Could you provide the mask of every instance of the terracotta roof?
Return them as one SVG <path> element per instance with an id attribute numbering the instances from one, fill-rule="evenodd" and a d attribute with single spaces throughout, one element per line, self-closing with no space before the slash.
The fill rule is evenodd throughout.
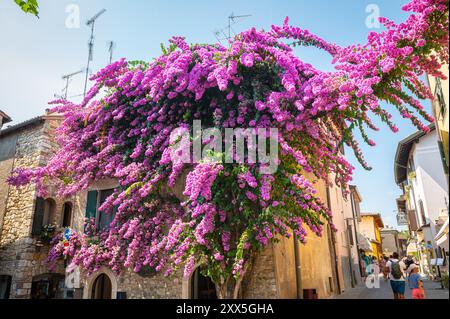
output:
<path id="1" fill-rule="evenodd" d="M 381 217 L 381 214 L 377 213 L 367 212 L 363 212 L 362 214 L 361 212 L 361 217 L 374 217 L 375 221 L 378 225 L 379 228 L 383 228 L 384 226 L 384 224 Z"/>
<path id="2" fill-rule="evenodd" d="M 2 119 L 2 123 L 0 123 L 1 124 L 3 124 L 8 123 L 12 121 L 11 117 L 6 114 L 6 113 L 1 110 L 0 111 L 0 116 Z"/>

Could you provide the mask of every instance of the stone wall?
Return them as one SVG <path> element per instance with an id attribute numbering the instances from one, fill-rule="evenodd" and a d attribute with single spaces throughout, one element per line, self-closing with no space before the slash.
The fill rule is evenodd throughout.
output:
<path id="1" fill-rule="evenodd" d="M 14 158 L 15 154 L 18 135 L 9 135 L 4 137 L 0 141 L 0 186 L 1 184 L 0 191 L 0 239 L 2 233 L 5 210 L 9 189 L 9 185 L 7 185 L 7 180 L 13 167 L 14 163 Z"/>
<path id="2" fill-rule="evenodd" d="M 142 276 L 131 271 L 126 271 L 117 276 L 108 269 L 104 267 L 91 276 L 81 274 L 81 284 L 83 292 L 80 298 L 91 299 L 92 290 L 95 280 L 100 274 L 106 274 L 112 283 L 112 298 L 116 298 L 118 292 L 126 292 L 126 299 L 185 299 L 192 298 L 191 294 L 192 278 L 184 278 L 182 268 L 169 277 L 164 276 L 161 272 L 147 276 Z M 245 299 L 269 299 L 280 298 L 279 288 L 277 284 L 277 279 L 275 273 L 275 259 L 273 246 L 269 246 L 257 257 L 253 267 L 248 273 L 248 276 L 242 286 L 242 297 Z M 295 281 L 296 278 L 290 278 Z"/>
<path id="3" fill-rule="evenodd" d="M 35 203 L 37 194 L 35 185 L 31 184 L 21 187 L 9 187 L 6 183 L 2 183 L 0 194 L 0 202 L 4 203 L 1 207 L 2 227 L 0 241 L 0 274 L 12 276 L 10 298 L 29 298 L 33 277 L 37 275 L 45 274 L 50 272 L 45 262 L 50 247 L 46 244 L 42 247 L 36 245 L 37 239 L 31 236 L 31 232 L 33 220 Z M 57 125 L 57 120 L 50 120 L 43 122 L 39 122 L 35 124 L 11 133 L 12 135 L 1 138 L 0 143 L 5 146 L 5 139 L 15 139 L 14 156 L 5 159 L 0 166 L 0 176 L 4 181 L 10 174 L 12 169 L 21 168 L 30 168 L 44 165 L 56 148 L 54 129 Z M 62 206 L 67 199 L 59 199 L 53 198 L 55 202 L 55 208 L 53 216 L 53 223 L 60 225 L 62 217 Z M 62 264 L 58 266 L 55 272 L 63 274 Z"/>

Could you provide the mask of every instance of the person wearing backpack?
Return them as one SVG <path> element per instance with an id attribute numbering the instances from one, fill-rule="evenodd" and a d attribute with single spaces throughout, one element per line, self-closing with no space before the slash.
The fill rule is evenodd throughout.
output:
<path id="1" fill-rule="evenodd" d="M 394 252 L 391 259 L 386 263 L 386 267 L 388 268 L 389 272 L 389 278 L 391 287 L 394 295 L 394 299 L 404 299 L 405 287 L 405 277 L 404 273 L 406 269 L 406 266 L 403 261 L 400 261 L 398 253 Z"/>

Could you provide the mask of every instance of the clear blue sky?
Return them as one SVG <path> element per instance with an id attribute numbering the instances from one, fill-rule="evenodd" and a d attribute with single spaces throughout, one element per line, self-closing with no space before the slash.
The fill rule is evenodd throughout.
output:
<path id="1" fill-rule="evenodd" d="M 399 9 L 407 0 L 345 0 L 335 1 L 327 0 L 301 1 L 269 0 L 221 0 L 215 1 L 197 0 L 187 1 L 175 0 L 155 1 L 139 0 L 84 0 L 80 1 L 40 0 L 40 19 L 22 13 L 12 0 L 0 1 L 0 108 L 13 118 L 14 124 L 43 113 L 47 102 L 53 99 L 54 94 L 60 94 L 64 84 L 60 76 L 82 69 L 86 64 L 89 29 L 84 23 L 103 7 L 108 11 L 97 21 L 96 26 L 93 71 L 97 70 L 107 64 L 109 56 L 106 43 L 111 40 L 116 42 L 114 59 L 120 58 L 148 60 L 160 54 L 160 42 L 166 43 L 172 35 L 184 35 L 189 42 L 215 42 L 214 30 L 225 27 L 229 13 L 253 15 L 234 26 L 236 32 L 253 27 L 270 29 L 271 24 L 281 24 L 285 16 L 289 16 L 291 24 L 306 28 L 324 38 L 343 46 L 364 41 L 369 30 L 366 26 L 366 6 L 373 3 L 379 6 L 381 15 L 398 21 L 406 19 L 406 14 Z M 357 167 L 353 183 L 358 186 L 363 198 L 362 211 L 381 212 L 386 225 L 396 226 L 394 211 L 396 207 L 395 199 L 401 193 L 394 182 L 393 171 L 394 157 L 398 141 L 409 135 L 415 130 L 407 121 L 402 120 L 393 112 L 401 132 L 394 134 L 384 127 L 382 131 L 374 134 L 373 139 L 378 143 L 375 148 L 363 147 L 367 160 L 374 168 L 371 172 L 364 171 L 355 161 L 351 153 L 347 152 L 349 160 Z M 303 59 L 321 69 L 331 69 L 329 58 L 316 50 L 307 48 L 296 51 Z M 70 4 L 78 5 L 80 13 L 80 28 L 67 28 L 65 23 L 69 14 L 65 11 Z M 82 93 L 84 76 L 79 74 L 70 85 L 69 96 Z"/>

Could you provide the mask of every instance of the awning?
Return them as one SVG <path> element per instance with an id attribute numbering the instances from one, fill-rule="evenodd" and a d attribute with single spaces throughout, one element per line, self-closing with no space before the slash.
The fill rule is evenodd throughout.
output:
<path id="1" fill-rule="evenodd" d="M 447 219 L 442 226 L 435 238 L 435 241 L 437 245 L 448 249 L 448 242 L 449 222 L 449 218 L 447 218 Z"/>
<path id="2" fill-rule="evenodd" d="M 414 242 L 410 243 L 409 243 L 407 247 L 406 254 L 408 255 L 412 255 L 410 254 L 416 253 L 418 252 L 417 248 L 417 244 Z"/>
<path id="3" fill-rule="evenodd" d="M 365 250 L 363 251 L 373 252 L 373 249 L 370 241 L 367 237 L 362 234 L 358 232 L 357 231 L 357 236 L 359 248 Z"/>

